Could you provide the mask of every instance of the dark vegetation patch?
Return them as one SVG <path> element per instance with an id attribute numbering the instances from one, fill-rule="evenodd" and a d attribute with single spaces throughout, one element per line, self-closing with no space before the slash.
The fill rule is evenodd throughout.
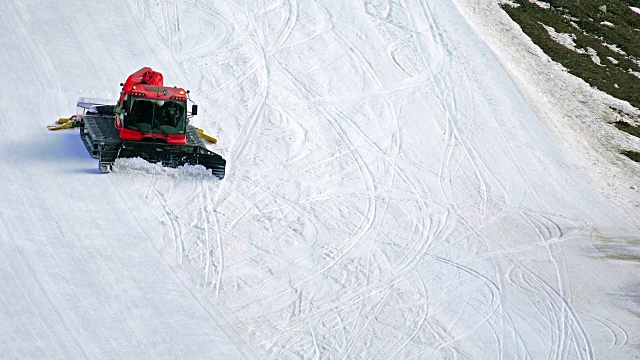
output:
<path id="1" fill-rule="evenodd" d="M 637 137 L 640 138 L 640 127 L 634 126 L 627 123 L 623 121 L 618 121 L 613 124 L 620 130 L 626 132 L 629 134 Z"/>
<path id="2" fill-rule="evenodd" d="M 631 150 L 622 150 L 621 153 L 629 158 L 634 161 L 639 162 L 640 162 L 640 152 L 638 152 Z"/>
<path id="3" fill-rule="evenodd" d="M 504 3 L 503 8 L 531 39 L 538 46 L 551 58 L 562 65 L 572 74 L 583 79 L 592 86 L 622 100 L 628 101 L 633 107 L 640 108 L 640 78 L 635 75 L 640 75 L 640 15 L 631 10 L 630 6 L 640 7 L 640 2 L 636 0 L 548 0 L 549 8 L 544 8 L 527 0 L 511 0 L 520 6 L 515 7 Z M 557 33 L 570 34 L 578 52 L 563 45 L 553 39 L 543 24 L 554 29 Z M 640 138 L 639 128 L 620 121 L 614 124 L 619 129 Z M 640 161 L 640 153 L 633 151 L 621 151 L 635 161 Z M 600 63 L 594 62 L 594 51 Z"/>

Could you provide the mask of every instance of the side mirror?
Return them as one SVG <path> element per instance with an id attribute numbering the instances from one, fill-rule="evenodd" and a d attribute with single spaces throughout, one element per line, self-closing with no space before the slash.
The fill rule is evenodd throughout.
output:
<path id="1" fill-rule="evenodd" d="M 197 115 L 198 110 L 198 106 L 194 104 L 193 106 L 192 104 L 191 115 L 195 116 L 196 115 Z"/>

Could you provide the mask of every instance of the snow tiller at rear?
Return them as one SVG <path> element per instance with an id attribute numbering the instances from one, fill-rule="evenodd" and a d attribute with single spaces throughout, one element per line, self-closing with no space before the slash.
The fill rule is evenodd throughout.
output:
<path id="1" fill-rule="evenodd" d="M 99 159 L 99 170 L 104 173 L 109 173 L 116 158 L 141 158 L 152 163 L 160 162 L 163 166 L 176 167 L 183 165 L 201 165 L 211 170 L 213 175 L 221 179 L 224 178 L 226 162 L 221 156 L 207 149 L 203 139 L 215 143 L 216 139 L 207 135 L 201 130 L 189 124 L 189 119 L 197 114 L 197 105 L 193 104 L 189 112 L 187 108 L 188 92 L 181 88 L 173 87 L 164 87 L 162 74 L 146 67 L 132 74 L 122 86 L 122 90 L 118 101 L 113 101 L 90 98 L 80 98 L 77 103 L 77 114 L 71 117 L 58 119 L 58 124 L 48 126 L 52 130 L 79 127 L 82 140 L 92 157 Z"/>

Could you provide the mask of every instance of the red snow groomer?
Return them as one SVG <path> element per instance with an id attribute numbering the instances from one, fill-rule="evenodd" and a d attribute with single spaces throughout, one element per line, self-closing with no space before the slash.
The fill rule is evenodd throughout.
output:
<path id="1" fill-rule="evenodd" d="M 216 139 L 206 135 L 203 131 L 189 124 L 189 119 L 197 114 L 197 105 L 193 104 L 188 112 L 187 101 L 189 92 L 181 88 L 163 86 L 163 75 L 146 66 L 128 77 L 127 81 L 123 84 L 119 99 L 114 106 L 113 101 L 89 98 L 80 98 L 77 103 L 77 114 L 69 118 L 60 118 L 57 125 L 50 125 L 48 129 L 55 130 L 80 126 L 80 135 L 89 153 L 95 158 L 99 159 L 99 170 L 104 173 L 109 173 L 116 158 L 134 158 L 139 157 L 151 163 L 161 162 L 163 166 L 174 167 L 188 164 L 201 165 L 211 170 L 212 174 L 222 179 L 224 177 L 226 161 L 219 155 L 208 150 L 203 142 L 203 138 L 215 144 Z"/>

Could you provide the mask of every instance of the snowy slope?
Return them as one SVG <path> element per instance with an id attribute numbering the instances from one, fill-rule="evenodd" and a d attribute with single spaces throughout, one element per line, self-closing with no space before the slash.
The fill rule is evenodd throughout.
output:
<path id="1" fill-rule="evenodd" d="M 0 210 L 1 301 L 0 352 L 10 358 L 430 358 L 631 358 L 640 341 L 632 335 L 638 330 L 637 277 L 633 263 L 607 258 L 600 248 L 624 243 L 632 251 L 640 230 L 629 209 L 611 203 L 565 152 L 557 133 L 506 70 L 452 1 L 345 2 L 337 1 L 230 2 L 120 0 L 102 4 L 68 0 L 50 4 L 10 1 L 2 15 L 0 73 L 5 95 L 0 100 L 4 139 L 0 153 L 0 184 L 5 194 Z M 78 96 L 116 97 L 120 81 L 145 64 L 163 72 L 166 83 L 188 87 L 202 110 L 194 122 L 221 139 L 213 149 L 228 158 L 227 177 L 222 182 L 190 169 L 166 170 L 132 161 L 120 163 L 114 174 L 100 175 L 74 131 L 48 133 L 44 125 L 71 111 Z"/>
<path id="2" fill-rule="evenodd" d="M 6 141 L 1 145 L 0 184 L 3 193 L 0 209 L 0 319 L 0 358 L 154 358 L 207 357 L 214 353 L 228 358 L 241 353 L 232 331 L 201 291 L 179 274 L 174 258 L 167 262 L 161 253 L 162 227 L 139 199 L 126 197 L 119 177 L 99 176 L 94 159 L 88 158 L 76 131 L 49 133 L 43 126 L 55 118 L 75 110 L 75 99 L 81 94 L 112 96 L 117 94 L 118 79 L 125 79 L 130 69 L 139 67 L 141 62 L 162 67 L 152 44 L 147 43 L 129 13 L 128 3 L 106 4 L 77 2 L 31 3 L 11 1 L 2 8 L 0 66 L 4 95 L 0 100 L 1 130 Z"/>

